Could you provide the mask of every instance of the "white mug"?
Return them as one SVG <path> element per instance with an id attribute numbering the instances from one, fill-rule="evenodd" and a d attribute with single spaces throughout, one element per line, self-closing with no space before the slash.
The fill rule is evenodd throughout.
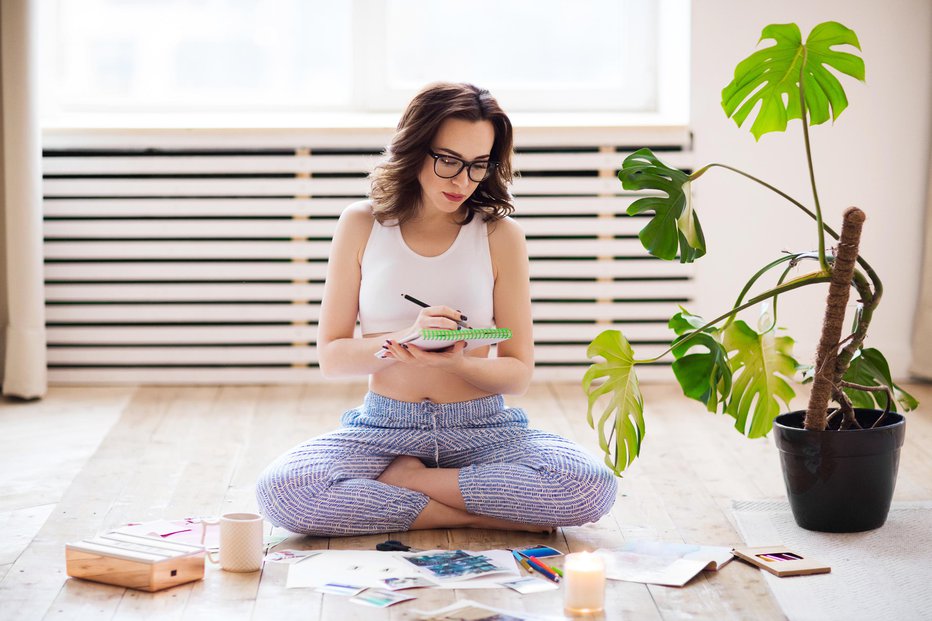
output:
<path id="1" fill-rule="evenodd" d="M 221 516 L 219 520 L 202 520 L 202 532 L 201 543 L 204 543 L 208 525 L 220 524 L 220 538 L 219 561 L 215 559 L 212 552 L 207 551 L 207 558 L 213 563 L 219 563 L 223 570 L 234 572 L 249 572 L 258 571 L 262 564 L 264 548 L 264 527 L 262 515 L 250 513 L 229 513 Z"/>

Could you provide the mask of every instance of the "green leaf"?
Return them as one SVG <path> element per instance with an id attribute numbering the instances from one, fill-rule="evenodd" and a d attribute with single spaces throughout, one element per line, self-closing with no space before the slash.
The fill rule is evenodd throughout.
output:
<path id="1" fill-rule="evenodd" d="M 668 322 L 668 327 L 674 330 L 679 337 L 687 332 L 701 328 L 706 324 L 706 321 L 700 316 L 689 313 L 683 306 L 679 306 L 680 312 L 675 314 Z"/>
<path id="2" fill-rule="evenodd" d="M 737 320 L 724 330 L 724 346 L 729 355 L 729 363 L 733 378 L 733 390 L 724 411 L 736 419 L 735 426 L 738 431 L 752 438 L 765 436 L 770 430 L 774 419 L 782 409 L 778 401 L 783 401 L 785 410 L 789 408 L 789 402 L 796 395 L 787 380 L 792 378 L 797 365 L 791 354 L 793 340 L 789 337 L 777 337 L 773 331 L 760 334 L 749 327 L 744 321 Z"/>
<path id="3" fill-rule="evenodd" d="M 672 352 L 675 358 L 672 369 L 685 395 L 704 403 L 709 412 L 717 411 L 719 403 L 723 403 L 731 391 L 732 375 L 728 363 L 726 351 L 719 341 L 719 332 L 713 328 L 707 328 L 684 342 L 673 345 Z M 681 307 L 681 311 L 671 318 L 669 325 L 679 337 L 690 333 L 706 324 L 700 317 L 689 313 Z M 687 353 L 695 347 L 705 348 L 705 352 Z"/>
<path id="4" fill-rule="evenodd" d="M 867 386 L 886 386 L 892 388 L 894 395 L 894 401 L 889 408 L 893 411 L 897 411 L 897 403 L 905 411 L 914 410 L 918 405 L 918 401 L 910 394 L 902 389 L 893 382 L 888 363 L 882 353 L 874 348 L 866 348 L 858 351 L 852 359 L 848 369 L 843 377 L 845 381 Z M 867 408 L 885 409 L 887 402 L 887 394 L 882 392 L 866 392 L 844 386 L 844 391 L 851 401 L 854 407 Z"/>
<path id="5" fill-rule="evenodd" d="M 634 152 L 625 159 L 618 176 L 626 190 L 653 190 L 661 192 L 667 196 L 649 196 L 638 199 L 629 206 L 627 214 L 632 215 L 653 211 L 654 215 L 646 226 L 639 233 L 640 242 L 652 255 L 665 260 L 673 260 L 679 251 L 680 263 L 689 263 L 704 255 L 706 251 L 704 238 L 698 218 L 692 208 L 688 175 L 682 171 L 665 165 L 647 148 Z"/>
<path id="6" fill-rule="evenodd" d="M 587 420 L 590 426 L 598 431 L 600 448 L 605 452 L 605 463 L 618 476 L 638 456 L 645 433 L 645 425 L 643 415 L 643 400 L 636 375 L 633 369 L 635 363 L 632 347 L 618 330 L 605 330 L 590 343 L 586 357 L 602 356 L 606 361 L 592 364 L 583 376 L 582 386 L 588 397 Z M 609 398 L 596 423 L 593 414 L 597 401 L 608 393 Z M 598 385 L 593 387 L 593 381 L 600 378 L 606 379 Z"/>
<path id="7" fill-rule="evenodd" d="M 785 131 L 788 120 L 801 119 L 799 84 L 802 70 L 804 98 L 810 125 L 818 125 L 829 119 L 836 120 L 847 106 L 847 100 L 844 90 L 836 77 L 824 65 L 862 81 L 866 78 L 863 60 L 856 55 L 831 49 L 835 45 L 850 45 L 860 50 L 859 41 L 855 32 L 836 22 L 825 22 L 816 26 L 803 44 L 800 31 L 796 24 L 771 24 L 764 28 L 759 42 L 768 39 L 775 40 L 775 45 L 757 51 L 738 64 L 734 72 L 734 78 L 722 91 L 722 106 L 726 114 L 740 127 L 760 101 L 760 108 L 751 129 L 756 141 L 767 132 Z"/>

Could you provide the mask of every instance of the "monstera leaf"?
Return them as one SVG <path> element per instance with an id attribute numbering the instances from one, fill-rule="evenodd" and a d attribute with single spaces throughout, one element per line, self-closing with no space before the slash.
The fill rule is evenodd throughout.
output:
<path id="1" fill-rule="evenodd" d="M 606 361 L 592 364 L 583 376 L 582 385 L 588 397 L 587 419 L 590 427 L 597 428 L 600 446 L 606 455 L 605 462 L 617 476 L 638 456 L 645 433 L 645 427 L 643 415 L 643 401 L 636 375 L 633 370 L 634 362 L 633 350 L 623 335 L 618 330 L 606 330 L 597 336 L 590 344 L 587 350 L 587 357 L 602 356 Z M 599 398 L 607 394 L 609 398 L 607 405 L 602 411 L 596 424 L 592 413 Z M 592 385 L 594 380 L 605 377 L 605 381 L 596 387 Z"/>
<path id="2" fill-rule="evenodd" d="M 773 39 L 776 45 L 759 50 L 737 65 L 732 82 L 722 90 L 722 106 L 727 116 L 732 118 L 740 127 L 760 101 L 760 109 L 750 130 L 757 141 L 766 132 L 785 131 L 788 120 L 802 118 L 800 102 L 799 83 L 802 74 L 804 97 L 810 125 L 819 125 L 831 117 L 834 121 L 847 106 L 847 98 L 839 81 L 824 65 L 862 81 L 866 78 L 863 60 L 855 55 L 830 49 L 837 45 L 849 45 L 861 50 L 855 32 L 836 22 L 824 22 L 813 29 L 804 44 L 797 24 L 771 24 L 764 28 L 760 40 Z"/>
<path id="3" fill-rule="evenodd" d="M 705 404 L 709 412 L 717 411 L 718 405 L 726 400 L 732 388 L 732 376 L 725 349 L 719 341 L 719 331 L 713 328 L 708 328 L 683 343 L 673 347 L 672 352 L 675 358 L 672 369 L 685 395 Z M 702 327 L 705 323 L 700 317 L 691 314 L 681 307 L 681 312 L 672 317 L 668 325 L 679 336 L 692 332 Z M 688 353 L 698 347 L 707 351 Z"/>
<path id="4" fill-rule="evenodd" d="M 918 405 L 917 400 L 893 382 L 887 361 L 884 356 L 879 350 L 872 348 L 859 350 L 852 359 L 849 367 L 843 378 L 846 381 L 866 386 L 886 386 L 892 389 L 894 396 L 894 400 L 890 405 L 891 411 L 897 411 L 897 403 L 906 411 L 914 410 Z M 854 407 L 885 409 L 887 404 L 887 394 L 883 392 L 867 392 L 845 387 L 844 391 L 851 401 Z"/>
<path id="5" fill-rule="evenodd" d="M 724 330 L 724 348 L 730 353 L 729 362 L 733 378 L 732 393 L 724 411 L 736 419 L 735 426 L 737 430 L 751 438 L 762 437 L 771 429 L 774 418 L 780 413 L 781 407 L 777 400 L 783 401 L 785 408 L 789 409 L 789 402 L 796 395 L 787 380 L 793 376 L 797 365 L 791 354 L 793 340 L 789 337 L 778 337 L 771 331 L 759 334 L 744 322 L 738 319 Z"/>
<path id="6" fill-rule="evenodd" d="M 706 251 L 704 238 L 698 218 L 692 209 L 689 176 L 680 170 L 666 166 L 649 149 L 643 148 L 626 157 L 618 176 L 626 190 L 654 190 L 662 192 L 667 196 L 650 196 L 638 199 L 629 206 L 627 214 L 634 215 L 653 210 L 654 215 L 650 222 L 640 231 L 639 237 L 645 249 L 658 258 L 669 260 L 675 259 L 679 247 L 680 263 L 689 263 L 704 255 Z"/>

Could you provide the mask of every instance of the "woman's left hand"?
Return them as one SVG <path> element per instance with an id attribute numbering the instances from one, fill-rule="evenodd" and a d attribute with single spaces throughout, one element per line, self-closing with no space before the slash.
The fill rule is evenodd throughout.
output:
<path id="1" fill-rule="evenodd" d="M 383 345 L 386 349 L 386 359 L 396 359 L 401 362 L 418 366 L 445 369 L 451 369 L 459 365 L 464 358 L 463 351 L 466 345 L 466 341 L 458 341 L 448 348 L 438 351 L 428 351 L 413 345 L 401 344 L 396 341 L 388 341 Z"/>

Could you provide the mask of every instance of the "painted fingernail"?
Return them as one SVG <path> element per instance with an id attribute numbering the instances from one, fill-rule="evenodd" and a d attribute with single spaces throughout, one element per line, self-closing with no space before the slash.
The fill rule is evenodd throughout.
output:
<path id="1" fill-rule="evenodd" d="M 468 319 L 466 315 L 460 314 L 460 320 L 465 321 Z"/>
<path id="2" fill-rule="evenodd" d="M 389 346 L 385 345 L 380 346 L 383 348 L 381 349 L 386 349 L 387 351 L 388 347 Z"/>
<path id="3" fill-rule="evenodd" d="M 409 349 L 407 345 L 406 344 L 402 344 L 403 349 L 407 350 Z"/>

